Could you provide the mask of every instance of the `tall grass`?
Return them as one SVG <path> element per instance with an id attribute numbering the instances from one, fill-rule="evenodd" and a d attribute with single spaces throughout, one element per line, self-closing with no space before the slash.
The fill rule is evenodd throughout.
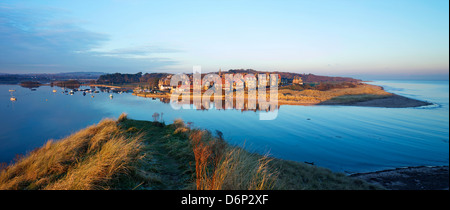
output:
<path id="1" fill-rule="evenodd" d="M 195 182 L 197 190 L 261 190 L 272 189 L 276 180 L 276 172 L 268 167 L 268 163 L 272 160 L 268 157 L 249 153 L 241 148 L 231 146 L 226 143 L 220 138 L 211 137 L 209 131 L 193 130 L 190 135 L 191 142 L 195 158 L 195 169 L 196 173 Z"/>
<path id="2" fill-rule="evenodd" d="M 33 151 L 4 170 L 0 172 L 0 189 L 46 189 L 69 190 L 79 190 L 110 189 L 111 183 L 118 179 L 120 176 L 125 175 L 130 171 L 133 164 L 139 157 L 139 153 L 141 146 L 141 135 L 129 136 L 125 133 L 121 131 L 116 121 L 108 119 L 102 121 L 97 125 L 91 126 L 59 141 L 49 141 L 42 147 Z"/>

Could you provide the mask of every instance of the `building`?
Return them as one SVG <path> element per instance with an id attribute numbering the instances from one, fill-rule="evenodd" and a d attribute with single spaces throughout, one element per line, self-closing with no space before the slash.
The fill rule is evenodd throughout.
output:
<path id="1" fill-rule="evenodd" d="M 299 76 L 294 76 L 294 78 L 292 82 L 294 84 L 304 85 L 303 84 L 303 82 L 301 77 Z"/>

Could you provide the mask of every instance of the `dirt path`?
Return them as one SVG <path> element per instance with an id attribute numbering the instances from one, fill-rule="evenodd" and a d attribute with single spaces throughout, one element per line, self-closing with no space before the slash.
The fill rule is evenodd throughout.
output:
<path id="1" fill-rule="evenodd" d="M 140 175 L 143 179 L 142 184 L 135 189 L 158 190 L 180 190 L 185 188 L 189 182 L 190 177 L 184 173 L 182 163 L 172 156 L 168 148 L 167 143 L 171 135 L 167 133 L 167 129 L 153 125 L 152 122 L 136 121 L 129 120 L 124 123 L 125 129 L 129 129 L 143 131 L 144 136 L 143 136 L 145 145 L 143 151 L 144 157 L 140 167 L 139 168 Z"/>
<path id="2" fill-rule="evenodd" d="M 155 152 L 154 156 L 158 166 L 160 179 L 161 179 L 161 188 L 165 190 L 182 190 L 185 185 L 185 178 L 182 176 L 183 172 L 180 168 L 180 164 L 174 158 L 169 155 L 169 151 L 163 146 L 159 143 L 150 145 Z"/>

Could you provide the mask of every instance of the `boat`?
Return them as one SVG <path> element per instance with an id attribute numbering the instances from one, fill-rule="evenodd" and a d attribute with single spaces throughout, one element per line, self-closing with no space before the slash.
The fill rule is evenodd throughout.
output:
<path id="1" fill-rule="evenodd" d="M 56 93 L 58 91 L 55 89 L 54 88 L 53 93 Z"/>
<path id="2" fill-rule="evenodd" d="M 17 97 L 16 99 L 14 96 L 9 99 L 12 101 L 17 101 Z"/>
<path id="3" fill-rule="evenodd" d="M 111 93 L 110 96 L 111 100 L 113 97 L 113 95 Z"/>
<path id="4" fill-rule="evenodd" d="M 86 96 L 86 92 L 83 92 L 83 96 Z"/>
<path id="5" fill-rule="evenodd" d="M 9 92 L 15 92 L 17 90 L 11 89 L 10 88 Z"/>
<path id="6" fill-rule="evenodd" d="M 95 93 L 99 93 L 99 91 L 97 90 L 95 91 L 93 92 Z"/>
<path id="7" fill-rule="evenodd" d="M 94 98 L 94 95 L 90 96 L 93 98 Z"/>
<path id="8" fill-rule="evenodd" d="M 71 95 L 75 94 L 73 93 L 75 92 L 71 90 L 69 93 Z"/>

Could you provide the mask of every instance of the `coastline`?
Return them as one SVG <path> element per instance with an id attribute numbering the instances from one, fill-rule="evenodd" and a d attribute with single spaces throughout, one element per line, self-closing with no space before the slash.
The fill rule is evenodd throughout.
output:
<path id="1" fill-rule="evenodd" d="M 408 167 L 385 170 L 365 173 L 358 173 L 350 175 L 350 177 L 357 178 L 365 181 L 369 183 L 383 187 L 389 190 L 449 190 L 449 166 L 417 166 L 413 167 Z"/>
<path id="2" fill-rule="evenodd" d="M 391 94 L 393 95 L 381 98 L 377 98 L 366 101 L 344 102 L 340 102 L 328 101 L 317 104 L 319 105 L 331 105 L 352 106 L 373 107 L 396 108 L 408 108 L 426 106 L 434 104 L 432 103 L 418 100 L 395 94 Z"/>
<path id="3" fill-rule="evenodd" d="M 385 91 L 383 87 L 370 84 L 364 83 L 355 88 L 334 89 L 326 91 L 308 90 L 296 91 L 285 89 L 279 89 L 278 100 L 278 105 L 296 105 L 303 106 L 326 105 L 351 106 L 368 107 L 397 108 L 412 108 L 432 105 L 433 103 L 410 98 Z M 170 99 L 171 95 L 168 93 L 139 93 L 133 92 L 132 95 L 140 97 L 151 98 Z M 96 84 L 81 84 L 82 86 L 101 87 L 121 89 L 133 89 L 129 86 Z M 38 86 L 50 86 L 50 84 L 41 84 Z M 191 93 L 190 99 L 192 103 L 194 97 Z M 247 92 L 244 98 L 244 100 L 247 100 Z M 221 99 L 225 100 L 224 95 Z M 232 98 L 235 100 L 236 96 Z"/>
<path id="4" fill-rule="evenodd" d="M 382 87 L 368 84 L 365 84 L 361 87 L 366 89 L 361 91 L 356 88 L 341 89 L 328 91 L 306 91 L 305 95 L 301 95 L 303 91 L 299 91 L 283 90 L 279 92 L 278 105 L 298 105 L 303 106 L 326 105 L 351 106 L 370 107 L 397 108 L 411 108 L 432 105 L 433 103 L 410 98 L 396 94 L 386 92 Z M 171 99 L 171 96 L 167 94 L 141 93 L 134 93 L 132 94 L 139 97 Z M 195 96 L 191 95 L 190 97 L 191 103 Z M 225 99 L 223 95 L 221 99 Z M 233 100 L 237 99 L 233 96 Z"/>

